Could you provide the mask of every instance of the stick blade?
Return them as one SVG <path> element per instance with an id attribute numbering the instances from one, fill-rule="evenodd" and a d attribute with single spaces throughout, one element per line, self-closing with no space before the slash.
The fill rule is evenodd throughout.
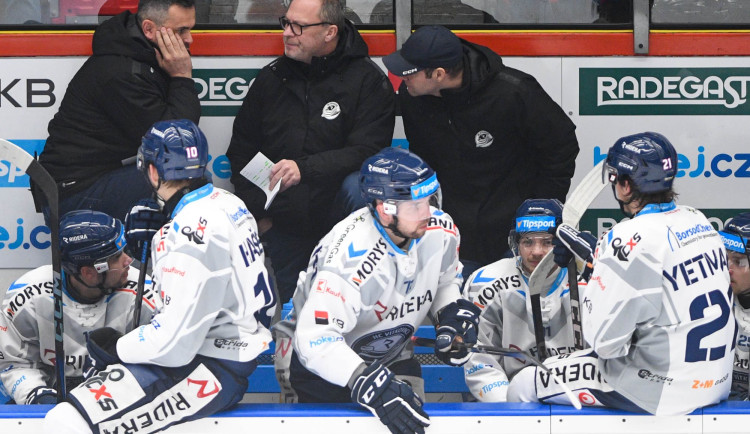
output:
<path id="1" fill-rule="evenodd" d="M 528 282 L 529 292 L 529 296 L 540 295 L 546 294 L 552 286 L 557 278 L 557 272 L 559 268 L 554 262 L 554 257 L 551 250 L 543 258 L 531 274 Z"/>
<path id="2" fill-rule="evenodd" d="M 602 160 L 590 170 L 573 191 L 564 205 L 562 218 L 564 223 L 577 227 L 581 218 L 589 206 L 607 184 L 602 175 L 602 170 L 605 160 Z"/>

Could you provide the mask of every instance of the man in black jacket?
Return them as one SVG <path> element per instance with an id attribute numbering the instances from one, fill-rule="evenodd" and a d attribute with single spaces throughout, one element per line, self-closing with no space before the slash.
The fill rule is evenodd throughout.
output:
<path id="1" fill-rule="evenodd" d="M 138 199 L 151 196 L 151 188 L 135 167 L 135 157 L 142 137 L 156 121 L 185 118 L 197 123 L 200 117 L 200 105 L 192 77 L 192 63 L 188 48 L 192 41 L 191 30 L 195 23 L 194 0 L 140 0 L 138 15 L 126 11 L 102 23 L 93 35 L 93 53 L 70 82 L 58 112 L 48 125 L 49 136 L 39 160 L 58 183 L 61 196 L 61 215 L 70 210 L 91 208 L 122 219 Z"/>
<path id="2" fill-rule="evenodd" d="M 508 251 L 507 236 L 503 229 L 511 227 L 515 210 L 527 198 L 543 197 L 565 200 L 575 168 L 575 159 L 579 151 L 574 124 L 532 76 L 503 65 L 501 58 L 489 49 L 458 38 L 450 30 L 440 26 L 427 26 L 419 29 L 404 43 L 402 49 L 384 58 L 384 63 L 391 73 L 403 79 L 398 96 L 410 150 L 424 158 L 440 175 L 443 197 L 443 209 L 451 215 L 461 232 L 461 261 L 464 265 L 463 276 L 469 276 L 476 268 L 498 260 Z"/>
<path id="3" fill-rule="evenodd" d="M 233 134 L 227 153 L 231 166 L 235 194 L 243 199 L 251 213 L 259 219 L 258 226 L 274 271 L 281 302 L 287 301 L 294 291 L 298 275 L 307 265 L 314 246 L 322 236 L 351 211 L 365 205 L 359 194 L 357 172 L 364 159 L 391 144 L 395 117 L 395 92 L 383 71 L 368 58 L 368 47 L 350 21 L 346 20 L 340 0 L 293 0 L 282 22 L 285 54 L 264 67 L 254 81 L 234 122 Z M 240 171 L 259 151 L 275 163 L 271 172 L 271 188 L 281 181 L 280 191 L 268 209 L 264 210 L 265 194 L 241 175 Z"/>

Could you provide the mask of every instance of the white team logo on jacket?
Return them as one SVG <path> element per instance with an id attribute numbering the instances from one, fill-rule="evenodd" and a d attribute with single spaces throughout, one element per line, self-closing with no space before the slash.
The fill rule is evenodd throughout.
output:
<path id="1" fill-rule="evenodd" d="M 321 116 L 329 120 L 332 120 L 338 117 L 341 112 L 340 105 L 336 102 L 328 102 L 324 107 Z"/>
<path id="2" fill-rule="evenodd" d="M 488 131 L 482 130 L 475 134 L 475 141 L 476 147 L 482 148 L 488 147 L 493 144 L 494 138 Z"/>

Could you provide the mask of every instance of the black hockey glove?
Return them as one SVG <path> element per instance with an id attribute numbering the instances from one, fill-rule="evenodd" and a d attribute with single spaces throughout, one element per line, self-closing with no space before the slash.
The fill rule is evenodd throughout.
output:
<path id="1" fill-rule="evenodd" d="M 163 213 L 158 203 L 152 199 L 143 199 L 135 204 L 125 218 L 125 231 L 127 246 L 130 253 L 136 258 L 140 260 L 144 243 L 151 242 L 154 236 L 170 219 Z"/>
<path id="2" fill-rule="evenodd" d="M 104 327 L 94 330 L 88 334 L 87 345 L 91 366 L 95 371 L 101 371 L 111 364 L 115 364 L 121 362 L 117 353 L 116 346 L 117 340 L 124 335 L 111 327 Z"/>
<path id="3" fill-rule="evenodd" d="M 553 250 L 554 262 L 564 269 L 574 256 L 584 264 L 584 268 L 580 276 L 586 281 L 588 281 L 593 270 L 593 253 L 596 247 L 597 238 L 589 232 L 581 232 L 569 225 L 565 224 L 561 224 L 557 230 L 557 236 L 553 241 L 554 246 Z"/>
<path id="4" fill-rule="evenodd" d="M 423 404 L 420 398 L 405 382 L 395 379 L 395 375 L 387 368 L 383 366 L 378 362 L 374 362 L 356 379 L 351 392 L 352 401 L 365 407 L 381 420 L 393 434 L 424 434 L 424 428 L 430 425 L 429 417 L 422 408 Z"/>
<path id="5" fill-rule="evenodd" d="M 477 343 L 477 330 L 481 309 L 467 300 L 461 298 L 445 307 L 438 315 L 438 324 L 436 332 L 435 354 L 445 364 L 456 366 L 462 365 L 468 360 L 469 356 L 466 346 L 471 346 Z M 455 338 L 460 338 L 464 344 L 458 349 L 453 348 Z"/>
<path id="6" fill-rule="evenodd" d="M 57 404 L 57 394 L 54 389 L 43 386 L 39 386 L 31 391 L 27 396 L 26 400 L 26 404 Z"/>

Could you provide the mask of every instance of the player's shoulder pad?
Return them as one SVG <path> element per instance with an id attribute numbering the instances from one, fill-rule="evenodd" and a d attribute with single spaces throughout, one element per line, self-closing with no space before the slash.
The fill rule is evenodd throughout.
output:
<path id="1" fill-rule="evenodd" d="M 434 209 L 428 222 L 427 231 L 441 231 L 451 236 L 456 237 L 458 233 L 458 228 L 453 221 L 452 217 L 448 214 L 441 210 Z"/>
<path id="2" fill-rule="evenodd" d="M 46 265 L 30 271 L 24 274 L 10 285 L 3 298 L 3 312 L 10 321 L 21 311 L 33 305 L 37 300 L 44 299 L 49 299 L 50 304 L 52 302 L 51 298 L 54 286 L 52 279 L 52 265 Z"/>
<path id="3" fill-rule="evenodd" d="M 341 267 L 351 266 L 358 261 L 361 257 L 379 237 L 373 225 L 369 211 L 361 210 L 352 214 L 335 225 L 333 229 L 321 240 L 321 252 L 322 268 L 333 267 L 337 269 Z"/>
<path id="4" fill-rule="evenodd" d="M 515 258 L 505 258 L 481 268 L 472 274 L 467 280 L 468 289 L 470 300 L 481 308 L 483 308 L 491 303 L 501 292 L 521 290 L 523 285 L 521 277 L 515 265 Z"/>

